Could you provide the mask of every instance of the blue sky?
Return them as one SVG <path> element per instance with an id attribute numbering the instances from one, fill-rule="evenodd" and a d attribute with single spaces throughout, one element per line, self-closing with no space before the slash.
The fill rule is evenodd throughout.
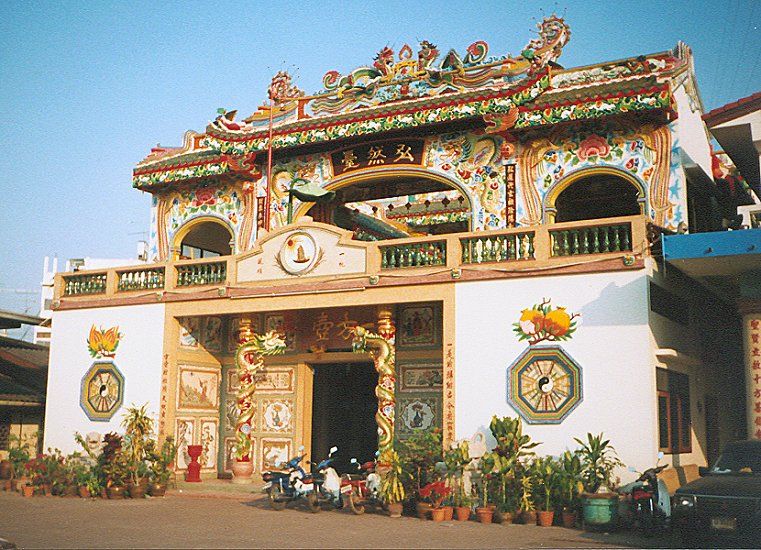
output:
<path id="1" fill-rule="evenodd" d="M 559 62 L 570 67 L 670 49 L 681 39 L 693 48 L 699 86 L 707 110 L 761 90 L 760 1 L 514 2 L 510 1 L 450 2 L 407 1 L 221 2 L 98 2 L 5 2 L 0 27 L 0 177 L 2 233 L 0 240 L 0 308 L 37 312 L 38 297 L 11 292 L 38 289 L 44 256 L 73 257 L 129 257 L 135 254 L 136 241 L 145 237 L 149 222 L 149 196 L 131 188 L 131 169 L 155 144 L 178 145 L 186 129 L 202 130 L 218 107 L 237 108 L 246 116 L 263 100 L 271 76 L 280 69 L 292 71 L 299 86 L 309 92 L 319 90 L 324 73 L 333 68 L 343 73 L 370 62 L 377 50 L 430 39 L 443 53 L 452 47 L 461 52 L 477 38 L 488 41 L 491 54 L 518 53 L 545 12 L 564 14 L 573 34 Z"/>

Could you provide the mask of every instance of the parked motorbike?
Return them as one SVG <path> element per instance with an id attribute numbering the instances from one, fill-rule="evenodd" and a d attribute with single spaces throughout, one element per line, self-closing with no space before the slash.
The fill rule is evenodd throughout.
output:
<path id="1" fill-rule="evenodd" d="M 647 469 L 641 473 L 630 467 L 630 471 L 640 474 L 637 480 L 620 488 L 619 492 L 625 495 L 629 503 L 635 526 L 647 536 L 653 535 L 657 532 L 666 530 L 670 524 L 671 512 L 671 504 L 668 489 L 664 481 L 658 478 L 659 474 L 669 466 L 656 463 L 655 467 Z M 658 463 L 663 457 L 663 453 L 658 454 Z"/>
<path id="2" fill-rule="evenodd" d="M 340 478 L 336 471 L 332 466 L 334 460 L 333 455 L 338 451 L 338 447 L 332 447 L 327 458 L 318 463 L 312 470 L 312 477 L 315 488 L 315 492 L 321 502 L 326 502 L 338 509 L 343 508 L 344 504 L 342 494 L 340 490 L 341 482 Z"/>
<path id="3" fill-rule="evenodd" d="M 281 471 L 266 471 L 261 475 L 265 483 L 263 488 L 268 495 L 269 503 L 274 510 L 280 511 L 284 510 L 289 502 L 304 499 L 310 511 L 315 513 L 320 511 L 319 499 L 315 489 L 314 478 L 301 467 L 301 463 L 305 456 L 303 454 L 289 460 Z"/>
<path id="4" fill-rule="evenodd" d="M 370 506 L 381 508 L 383 504 L 380 498 L 380 490 L 381 478 L 375 471 L 377 461 L 373 460 L 360 464 L 356 458 L 352 458 L 350 462 L 356 466 L 357 473 L 344 475 L 341 481 L 341 491 L 349 508 L 354 514 L 359 515 L 364 514 L 366 506 Z"/>

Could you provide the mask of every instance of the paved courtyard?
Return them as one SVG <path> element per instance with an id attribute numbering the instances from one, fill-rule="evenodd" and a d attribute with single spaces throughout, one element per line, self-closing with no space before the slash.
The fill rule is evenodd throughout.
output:
<path id="1" fill-rule="evenodd" d="M 672 545 L 670 540 L 641 539 L 626 533 L 588 533 L 578 530 L 518 525 L 484 525 L 474 522 L 448 522 L 441 524 L 410 518 L 393 519 L 369 513 L 356 517 L 345 511 L 326 510 L 314 515 L 298 505 L 280 513 L 270 510 L 266 501 L 258 498 L 206 498 L 175 496 L 157 499 L 111 501 L 53 497 L 23 498 L 16 494 L 0 493 L 0 537 L 22 548 L 230 548 L 251 547 L 414 548 L 540 548 L 667 547 Z"/>

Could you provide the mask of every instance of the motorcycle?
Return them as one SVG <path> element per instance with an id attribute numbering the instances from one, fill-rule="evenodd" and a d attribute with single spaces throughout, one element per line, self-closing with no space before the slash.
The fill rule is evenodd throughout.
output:
<path id="1" fill-rule="evenodd" d="M 315 489 L 314 479 L 311 474 L 307 474 L 301 466 L 301 462 L 306 455 L 302 454 L 293 458 L 286 463 L 281 471 L 267 471 L 262 473 L 262 477 L 265 482 L 263 489 L 267 494 L 270 505 L 274 510 L 280 511 L 284 510 L 289 502 L 304 499 L 309 509 L 313 514 L 320 511 L 319 499 Z M 299 450 L 303 450 L 303 446 Z"/>
<path id="2" fill-rule="evenodd" d="M 332 447 L 327 458 L 318 463 L 312 472 L 312 477 L 315 489 L 314 491 L 320 501 L 329 503 L 334 507 L 339 509 L 344 507 L 343 497 L 341 491 L 341 480 L 335 469 L 331 466 L 334 460 L 333 455 L 338 451 L 338 447 Z"/>
<path id="3" fill-rule="evenodd" d="M 366 505 L 381 508 L 384 504 L 380 498 L 380 490 L 381 480 L 380 475 L 375 472 L 376 464 L 376 460 L 368 461 L 360 465 L 356 458 L 352 458 L 350 462 L 355 465 L 359 473 L 353 474 L 346 473 L 341 480 L 341 491 L 348 504 L 349 509 L 356 515 L 364 514 Z"/>
<path id="4" fill-rule="evenodd" d="M 649 536 L 657 532 L 666 530 L 669 526 L 671 514 L 671 504 L 668 489 L 664 481 L 658 478 L 659 474 L 669 466 L 656 463 L 655 467 L 647 469 L 641 473 L 632 468 L 628 470 L 640 474 L 637 480 L 620 488 L 619 492 L 625 495 L 629 503 L 635 526 L 642 531 L 644 535 Z M 663 457 L 663 453 L 658 454 L 658 463 Z"/>

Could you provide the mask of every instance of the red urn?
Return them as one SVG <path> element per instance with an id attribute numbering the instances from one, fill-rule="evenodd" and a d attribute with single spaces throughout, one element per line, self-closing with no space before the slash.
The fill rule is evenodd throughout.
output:
<path id="1" fill-rule="evenodd" d="M 192 460 L 188 466 L 187 472 L 185 477 L 185 481 L 190 482 L 202 482 L 200 475 L 201 466 L 198 460 L 203 450 L 203 445 L 188 445 L 187 450 L 188 454 Z"/>

